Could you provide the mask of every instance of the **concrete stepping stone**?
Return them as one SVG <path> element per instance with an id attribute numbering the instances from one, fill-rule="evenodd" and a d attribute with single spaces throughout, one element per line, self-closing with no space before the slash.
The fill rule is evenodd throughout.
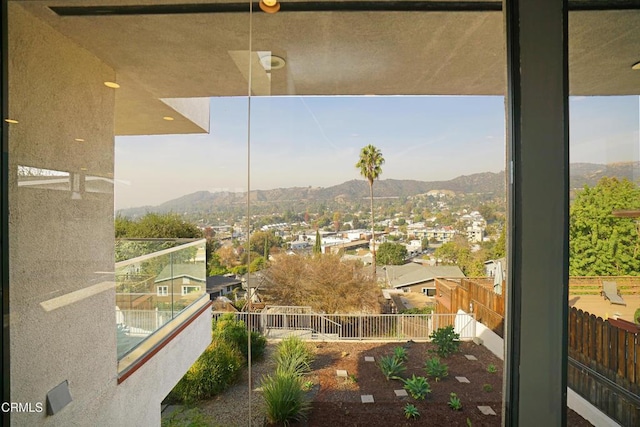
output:
<path id="1" fill-rule="evenodd" d="M 371 356 L 365 356 L 365 362 L 375 362 L 375 358 Z"/>
<path id="2" fill-rule="evenodd" d="M 399 397 L 405 397 L 409 395 L 405 389 L 400 389 L 398 390 L 394 390 L 396 396 Z"/>
<path id="3" fill-rule="evenodd" d="M 467 377 L 461 376 L 456 376 L 455 378 L 461 383 L 470 383 L 470 382 Z"/>
<path id="4" fill-rule="evenodd" d="M 495 411 L 489 406 L 478 406 L 478 409 L 485 415 L 497 415 Z"/>
<path id="5" fill-rule="evenodd" d="M 471 355 L 465 355 L 465 359 L 466 358 L 469 360 L 477 360 L 477 358 L 475 356 Z"/>
<path id="6" fill-rule="evenodd" d="M 346 370 L 337 370 L 336 372 L 338 377 L 348 377 L 348 374 Z"/>
<path id="7" fill-rule="evenodd" d="M 374 403 L 374 400 L 373 395 L 361 395 L 361 399 L 362 403 Z"/>

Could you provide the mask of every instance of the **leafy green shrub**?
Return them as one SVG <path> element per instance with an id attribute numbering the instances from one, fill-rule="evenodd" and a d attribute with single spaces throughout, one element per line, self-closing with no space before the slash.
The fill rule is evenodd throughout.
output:
<path id="1" fill-rule="evenodd" d="M 385 376 L 387 380 L 392 379 L 400 379 L 399 375 L 406 370 L 406 368 L 402 360 L 400 360 L 393 356 L 384 356 L 380 358 L 379 364 L 380 368 Z"/>
<path id="2" fill-rule="evenodd" d="M 403 380 L 404 385 L 404 389 L 406 389 L 413 398 L 417 400 L 426 398 L 427 394 L 431 392 L 430 386 L 427 381 L 425 377 L 417 377 L 412 374 L 412 378 Z"/>
<path id="3" fill-rule="evenodd" d="M 394 357 L 402 361 L 406 361 L 408 358 L 408 356 L 405 348 L 399 346 L 394 348 Z"/>
<path id="4" fill-rule="evenodd" d="M 267 375 L 262 380 L 263 395 L 265 400 L 267 417 L 271 423 L 281 423 L 287 426 L 293 421 L 299 421 L 305 419 L 310 406 L 306 398 L 301 377 L 291 373 L 277 373 L 273 376 Z"/>
<path id="5" fill-rule="evenodd" d="M 448 404 L 451 408 L 452 409 L 458 411 L 462 409 L 462 405 L 461 401 L 457 396 L 457 394 L 452 392 L 451 394 L 450 392 L 450 399 L 448 403 Z"/>
<path id="6" fill-rule="evenodd" d="M 458 333 L 455 333 L 453 326 L 449 326 L 440 328 L 435 331 L 429 336 L 434 343 L 436 344 L 437 348 L 435 352 L 441 357 L 445 358 L 454 352 L 458 352 L 460 343 L 459 341 L 460 337 Z"/>
<path id="7" fill-rule="evenodd" d="M 427 360 L 425 364 L 425 370 L 428 375 L 433 378 L 438 382 L 439 380 L 448 376 L 448 366 L 440 361 L 440 358 L 434 357 Z"/>
<path id="8" fill-rule="evenodd" d="M 185 403 L 192 403 L 220 393 L 236 380 L 244 363 L 242 355 L 234 345 L 221 340 L 214 340 L 187 372 L 174 388 L 171 393 L 171 397 Z"/>
<path id="9" fill-rule="evenodd" d="M 414 405 L 410 404 L 406 404 L 404 408 L 404 413 L 406 418 L 409 419 L 414 419 L 419 418 L 420 414 L 418 410 Z"/>
<path id="10" fill-rule="evenodd" d="M 487 367 L 487 372 L 492 373 L 496 373 L 497 371 L 497 369 L 495 365 L 493 364 L 489 364 Z"/>
<path id="11" fill-rule="evenodd" d="M 213 339 L 221 339 L 234 344 L 240 351 L 244 357 L 245 361 L 248 360 L 248 332 L 244 321 L 236 319 L 232 313 L 227 313 L 212 321 L 212 333 Z M 252 361 L 261 359 L 264 354 L 266 346 L 266 338 L 256 331 L 251 331 L 251 355 Z"/>
<path id="12" fill-rule="evenodd" d="M 634 322 L 639 325 L 640 325 L 640 308 L 637 308 L 634 314 Z"/>
<path id="13" fill-rule="evenodd" d="M 284 372 L 290 372 L 301 375 L 311 370 L 311 364 L 315 357 L 313 350 L 303 341 L 299 337 L 292 336 L 281 341 L 278 345 L 275 352 L 274 359 L 277 363 L 278 369 Z"/>

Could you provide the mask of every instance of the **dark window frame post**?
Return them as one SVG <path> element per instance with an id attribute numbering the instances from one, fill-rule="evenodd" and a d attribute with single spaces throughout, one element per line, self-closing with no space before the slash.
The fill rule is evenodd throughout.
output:
<path id="1" fill-rule="evenodd" d="M 507 51 L 508 86 L 506 104 L 507 126 L 508 250 L 507 320 L 505 335 L 505 379 L 503 424 L 508 426 L 527 425 L 566 425 L 567 379 L 568 207 L 569 203 L 568 84 L 568 6 L 566 0 L 504 0 L 504 11 Z"/>
<path id="2" fill-rule="evenodd" d="M 9 298 L 9 275 L 8 266 L 9 262 L 8 245 L 8 125 L 3 119 L 7 118 L 8 110 L 8 0 L 0 0 L 0 67 L 1 73 L 0 98 L 0 123 L 1 139 L 0 162 L 0 273 L 1 288 L 0 293 L 2 303 L 2 329 L 0 335 L 2 346 L 2 362 L 0 374 L 2 378 L 2 402 L 10 402 L 10 371 Z M 2 411 L 1 425 L 9 425 L 10 413 Z"/>

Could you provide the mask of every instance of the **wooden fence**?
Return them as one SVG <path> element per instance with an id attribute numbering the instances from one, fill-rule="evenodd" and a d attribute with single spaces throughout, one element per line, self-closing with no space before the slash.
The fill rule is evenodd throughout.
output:
<path id="1" fill-rule="evenodd" d="M 610 417 L 624 426 L 640 426 L 640 349 L 639 328 L 631 323 L 617 320 L 605 320 L 572 307 L 569 312 L 568 327 L 568 386 Z M 499 335 L 503 337 L 504 321 L 504 296 L 495 294 L 491 285 L 474 279 L 436 279 L 437 304 L 436 313 L 454 313 L 461 309 L 469 313 L 474 313 L 477 320 L 490 328 Z M 622 294 L 640 294 L 640 277 L 622 277 L 571 277 L 569 291 L 570 295 L 600 295 L 603 280 L 615 281 Z"/>
<path id="2" fill-rule="evenodd" d="M 493 289 L 493 279 L 436 279 L 436 313 L 455 313 L 459 310 L 474 314 L 478 320 L 491 329 L 502 338 L 504 327 L 505 300 L 504 295 L 496 294 Z"/>
<path id="3" fill-rule="evenodd" d="M 572 307 L 569 313 L 569 351 L 568 386 L 612 418 L 625 426 L 635 426 L 640 425 L 640 361 L 640 342 L 638 338 L 638 327 L 627 326 L 615 321 L 608 321 Z"/>

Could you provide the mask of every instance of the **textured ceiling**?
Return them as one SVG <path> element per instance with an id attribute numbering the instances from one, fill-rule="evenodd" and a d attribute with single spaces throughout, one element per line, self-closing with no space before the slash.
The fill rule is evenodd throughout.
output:
<path id="1" fill-rule="evenodd" d="M 168 108 L 159 98 L 248 95 L 249 51 L 269 51 L 286 59 L 286 67 L 271 72 L 271 76 L 256 62 L 251 70 L 255 95 L 500 95 L 506 91 L 506 66 L 502 12 L 291 12 L 268 15 L 259 11 L 253 13 L 250 49 L 249 13 L 150 14 L 144 15 L 58 16 L 48 6 L 68 5 L 79 6 L 79 2 L 45 1 L 26 1 L 19 4 L 115 68 L 119 81 L 126 82 L 118 92 L 117 98 L 120 114 L 115 118 L 120 133 L 146 133 L 135 113 L 148 106 L 147 115 Z M 631 65 L 640 60 L 640 10 L 575 12 L 570 13 L 570 87 L 573 95 L 605 95 L 640 94 L 640 71 L 631 71 Z M 178 1 L 142 2 L 136 4 L 174 4 Z M 80 5 L 101 5 L 106 2 L 86 1 Z M 197 125 L 190 131 L 186 123 L 184 132 L 202 131 Z M 109 1 L 109 5 L 128 3 L 123 1 Z M 217 3 L 191 0 L 187 3 Z"/>

